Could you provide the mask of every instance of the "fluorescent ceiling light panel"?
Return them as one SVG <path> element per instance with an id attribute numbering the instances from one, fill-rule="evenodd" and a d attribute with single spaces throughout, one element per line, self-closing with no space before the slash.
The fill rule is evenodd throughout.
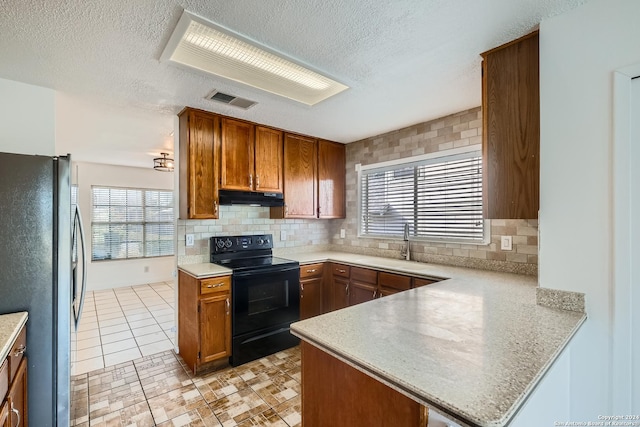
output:
<path id="1" fill-rule="evenodd" d="M 185 11 L 177 25 L 162 55 L 161 60 L 167 60 L 255 87 L 311 106 L 349 88 L 336 81 L 297 63 L 283 55 L 233 33 L 228 30 Z"/>

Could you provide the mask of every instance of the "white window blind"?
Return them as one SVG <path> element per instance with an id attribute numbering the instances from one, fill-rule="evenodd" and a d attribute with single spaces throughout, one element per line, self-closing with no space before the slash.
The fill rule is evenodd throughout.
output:
<path id="1" fill-rule="evenodd" d="M 432 158 L 420 161 L 362 170 L 360 174 L 360 236 L 402 237 L 405 224 L 409 224 L 410 233 L 412 237 L 473 243 L 481 243 L 484 239 L 484 222 L 482 216 L 482 167 L 481 154 L 478 150 L 449 156 Z"/>
<path id="2" fill-rule="evenodd" d="M 92 260 L 120 259 L 165 256 L 174 255 L 174 223 L 173 194 L 169 191 L 141 189 L 134 189 L 99 187 L 92 187 Z"/>

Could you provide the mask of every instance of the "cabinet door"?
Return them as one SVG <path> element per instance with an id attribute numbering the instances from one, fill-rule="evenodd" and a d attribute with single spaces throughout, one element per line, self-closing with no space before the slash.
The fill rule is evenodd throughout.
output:
<path id="1" fill-rule="evenodd" d="M 231 352 L 230 293 L 222 293 L 218 295 L 200 300 L 200 363 L 204 363 L 226 357 L 230 356 Z"/>
<path id="2" fill-rule="evenodd" d="M 538 217 L 539 201 L 539 153 L 540 149 L 539 84 L 539 60 L 538 37 L 537 32 L 483 54 L 483 186 L 484 217 L 492 219 L 533 219 Z"/>
<path id="3" fill-rule="evenodd" d="M 322 314 L 323 310 L 322 297 L 322 277 L 316 277 L 314 278 L 306 279 L 300 281 L 300 316 L 302 320 Z"/>
<path id="4" fill-rule="evenodd" d="M 349 295 L 349 305 L 353 305 L 373 300 L 377 295 L 377 286 L 365 283 L 352 280 L 350 284 Z"/>
<path id="5" fill-rule="evenodd" d="M 223 118 L 222 123 L 221 154 L 221 189 L 235 190 L 252 191 L 254 186 L 254 125 L 246 122 Z"/>
<path id="6" fill-rule="evenodd" d="M 20 363 L 13 381 L 10 387 L 7 397 L 7 401 L 9 405 L 9 425 L 17 427 L 27 426 L 28 422 L 27 418 L 28 414 L 27 399 L 27 359 L 25 356 Z"/>
<path id="7" fill-rule="evenodd" d="M 346 161 L 345 146 L 342 144 L 320 140 L 318 143 L 318 218 L 345 218 L 346 214 L 345 203 L 345 191 Z"/>
<path id="8" fill-rule="evenodd" d="M 180 212 L 181 218 L 198 219 L 218 219 L 218 153 L 220 141 L 220 119 L 215 115 L 192 111 L 187 111 L 180 116 L 180 193 L 187 196 L 182 198 L 186 203 L 181 201 Z"/>
<path id="9" fill-rule="evenodd" d="M 277 130 L 261 126 L 257 126 L 255 136 L 255 169 L 254 190 L 262 192 L 271 192 L 282 193 L 283 189 L 283 133 Z"/>
<path id="10" fill-rule="evenodd" d="M 317 184 L 316 140 L 296 135 L 286 134 L 284 142 L 284 197 L 285 205 L 284 218 L 317 218 Z"/>
<path id="11" fill-rule="evenodd" d="M 333 276 L 331 282 L 331 311 L 336 310 L 344 308 L 349 305 L 350 283 L 348 278 L 345 278 L 337 276 Z"/>

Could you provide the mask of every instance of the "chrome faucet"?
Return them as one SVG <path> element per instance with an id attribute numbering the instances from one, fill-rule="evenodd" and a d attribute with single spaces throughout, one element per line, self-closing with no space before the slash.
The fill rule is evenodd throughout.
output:
<path id="1" fill-rule="evenodd" d="M 403 256 L 408 262 L 410 259 L 410 253 L 409 232 L 409 224 L 405 222 L 404 229 L 404 234 L 403 239 L 405 243 L 404 247 L 401 251 L 401 256 Z"/>

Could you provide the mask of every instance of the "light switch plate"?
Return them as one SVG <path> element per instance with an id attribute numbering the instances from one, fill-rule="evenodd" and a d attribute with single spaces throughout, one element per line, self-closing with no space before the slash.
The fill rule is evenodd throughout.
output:
<path id="1" fill-rule="evenodd" d="M 194 234 L 186 234 L 185 243 L 187 247 L 191 247 L 194 246 Z"/>
<path id="2" fill-rule="evenodd" d="M 287 234 L 286 230 L 281 230 L 280 239 L 282 241 L 286 241 L 287 239 Z"/>
<path id="3" fill-rule="evenodd" d="M 340 229 L 340 238 L 344 238 L 346 237 L 346 233 L 345 229 Z"/>
<path id="4" fill-rule="evenodd" d="M 505 250 L 509 251 L 512 250 L 512 236 L 501 236 L 501 250 Z"/>

